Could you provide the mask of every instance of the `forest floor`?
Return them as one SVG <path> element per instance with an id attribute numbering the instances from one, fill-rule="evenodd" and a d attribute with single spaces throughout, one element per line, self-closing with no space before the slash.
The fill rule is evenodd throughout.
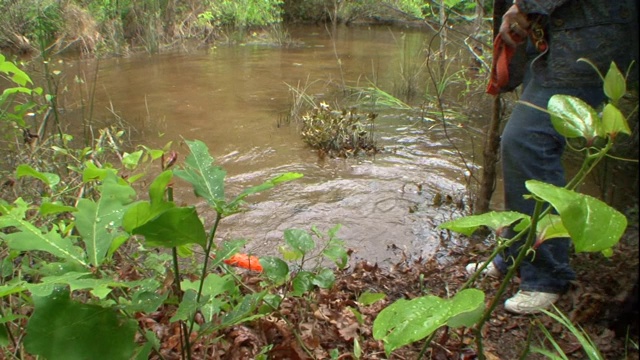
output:
<path id="1" fill-rule="evenodd" d="M 465 264 L 485 259 L 491 251 L 484 242 L 462 246 L 453 241 L 443 245 L 438 255 L 428 260 L 409 260 L 401 255 L 396 265 L 386 268 L 362 261 L 337 275 L 335 286 L 327 290 L 320 289 L 306 297 L 286 297 L 277 313 L 223 330 L 201 345 L 195 344 L 193 358 L 214 359 L 419 359 L 425 343 L 420 341 L 396 350 L 387 358 L 382 342 L 372 338 L 373 321 L 379 312 L 399 298 L 410 299 L 428 294 L 446 297 L 456 291 L 467 279 Z M 572 264 L 577 273 L 577 279 L 556 305 L 573 323 L 582 327 L 598 348 L 605 359 L 638 359 L 638 309 L 625 309 L 622 304 L 636 282 L 638 274 L 638 223 L 630 225 L 621 242 L 616 246 L 612 257 L 606 258 L 599 254 L 578 254 L 573 256 Z M 522 355 L 527 343 L 552 350 L 540 327 L 544 326 L 558 343 L 568 359 L 583 359 L 588 358 L 571 332 L 547 315 L 515 315 L 505 312 L 502 304 L 506 298 L 517 291 L 518 279 L 513 279 L 504 297 L 483 329 L 483 353 L 487 359 L 542 359 L 547 358 L 537 354 Z M 473 330 L 464 328 L 456 329 L 440 328 L 423 354 L 423 359 L 476 359 L 478 354 Z M 161 339 L 164 359 L 178 359 L 177 331 L 168 331 L 167 335 L 174 339 Z M 492 301 L 500 281 L 486 277 L 475 285 L 485 292 L 487 304 Z M 387 294 L 385 299 L 364 307 L 355 300 L 365 291 Z M 246 284 L 257 284 L 260 277 L 246 272 L 244 280 Z M 629 333 L 623 328 L 625 321 L 633 326 Z M 260 353 L 266 353 L 270 346 L 267 357 L 260 357 Z"/>

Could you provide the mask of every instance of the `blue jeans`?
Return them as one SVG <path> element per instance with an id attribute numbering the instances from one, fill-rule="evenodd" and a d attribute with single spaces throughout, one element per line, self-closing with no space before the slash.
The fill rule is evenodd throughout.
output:
<path id="1" fill-rule="evenodd" d="M 565 146 L 565 139 L 554 130 L 549 114 L 523 104 L 517 103 L 503 132 L 501 140 L 501 154 L 506 210 L 515 211 L 531 215 L 535 205 L 535 201 L 526 199 L 522 196 L 529 193 L 525 187 L 525 181 L 535 179 L 561 187 L 566 185 L 564 169 L 562 163 L 562 156 Z M 521 264 L 519 271 L 521 280 L 520 290 L 553 293 L 563 293 L 568 289 L 569 281 L 575 279 L 575 274 L 569 263 L 570 238 L 548 240 L 538 247 L 534 255 L 528 255 Z M 521 99 L 546 109 L 548 101 L 552 95 L 563 94 L 578 97 L 595 108 L 603 102 L 605 98 L 602 87 L 560 88 L 542 87 L 532 79 L 526 83 Z M 515 258 L 524 242 L 524 238 L 494 259 L 494 263 L 503 274 Z M 509 229 L 503 236 L 509 238 L 515 234 Z"/>

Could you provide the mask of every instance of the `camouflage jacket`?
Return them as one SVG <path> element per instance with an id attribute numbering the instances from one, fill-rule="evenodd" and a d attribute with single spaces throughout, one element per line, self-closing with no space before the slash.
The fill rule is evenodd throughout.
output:
<path id="1" fill-rule="evenodd" d="M 514 0 L 520 11 L 529 15 L 541 15 L 540 19 L 545 30 L 548 44 L 548 52 L 531 62 L 532 70 L 537 81 L 543 85 L 553 87 L 602 85 L 601 80 L 591 66 L 583 62 L 576 62 L 580 58 L 585 58 L 597 65 L 601 72 L 605 74 L 611 62 L 615 61 L 623 74 L 631 62 L 638 59 L 637 0 Z"/>

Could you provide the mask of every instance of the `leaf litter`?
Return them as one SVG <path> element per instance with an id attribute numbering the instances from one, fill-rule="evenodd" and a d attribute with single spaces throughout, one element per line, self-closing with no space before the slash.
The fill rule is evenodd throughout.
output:
<path id="1" fill-rule="evenodd" d="M 194 359 L 228 360 L 255 359 L 261 354 L 266 354 L 268 359 L 356 359 L 354 345 L 357 341 L 360 359 L 387 359 L 382 342 L 373 339 L 372 326 L 376 316 L 385 307 L 402 298 L 410 300 L 420 296 L 433 295 L 449 298 L 466 280 L 465 264 L 485 259 L 491 250 L 484 244 L 480 242 L 464 246 L 442 244 L 440 254 L 429 259 L 412 259 L 404 253 L 399 262 L 386 268 L 362 260 L 345 271 L 336 271 L 336 282 L 331 289 L 317 289 L 301 297 L 286 297 L 277 311 L 267 316 L 199 337 L 194 333 L 192 355 Z M 575 254 L 572 263 L 578 275 L 569 292 L 556 304 L 572 321 L 586 331 L 607 359 L 638 358 L 638 352 L 627 340 L 625 334 L 616 334 L 612 328 L 622 301 L 637 279 L 638 261 L 638 229 L 631 226 L 609 259 L 599 254 Z M 584 355 L 578 342 L 570 332 L 546 315 L 524 316 L 508 314 L 500 304 L 483 330 L 484 354 L 487 359 L 514 359 L 520 356 L 528 339 L 536 346 L 550 346 L 533 320 L 538 319 L 550 332 L 570 359 L 582 359 Z M 477 355 L 473 331 L 469 329 L 454 329 L 440 328 L 436 333 L 428 349 L 424 353 L 424 359 L 475 359 Z M 160 310 L 138 319 L 143 329 L 154 332 L 160 340 L 162 358 L 153 352 L 151 359 L 179 359 L 182 350 L 178 323 L 169 322 L 176 306 L 164 305 Z M 393 351 L 389 359 L 417 359 L 424 345 L 424 340 Z M 497 280 L 485 276 L 474 285 L 485 292 L 487 304 L 501 283 Z M 258 289 L 261 275 L 243 270 L 240 274 L 244 283 Z M 366 305 L 358 303 L 359 296 L 365 293 L 385 293 L 384 299 Z M 513 279 L 507 295 L 517 292 L 518 279 Z M 638 342 L 637 322 L 628 339 Z M 529 355 L 527 359 L 543 359 L 537 355 Z M 139 342 L 144 343 L 144 338 L 139 335 Z"/>

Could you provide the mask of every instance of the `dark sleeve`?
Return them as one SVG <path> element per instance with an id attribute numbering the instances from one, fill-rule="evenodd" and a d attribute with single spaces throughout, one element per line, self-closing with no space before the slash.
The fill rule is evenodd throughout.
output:
<path id="1" fill-rule="evenodd" d="M 516 0 L 515 2 L 518 7 L 520 11 L 526 14 L 534 14 L 549 15 L 553 13 L 555 9 L 566 3 L 571 0 Z"/>

